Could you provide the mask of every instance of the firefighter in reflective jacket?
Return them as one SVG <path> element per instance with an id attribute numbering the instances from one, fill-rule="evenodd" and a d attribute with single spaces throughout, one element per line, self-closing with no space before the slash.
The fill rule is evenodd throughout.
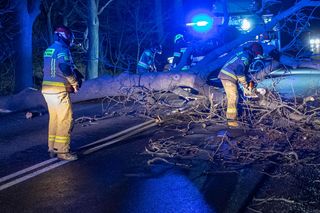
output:
<path id="1" fill-rule="evenodd" d="M 148 72 L 156 72 L 157 70 L 156 66 L 155 65 L 155 55 L 158 54 L 162 54 L 162 46 L 157 44 L 153 47 L 149 49 L 144 50 L 137 65 L 137 72 L 138 74 L 142 74 Z"/>
<path id="2" fill-rule="evenodd" d="M 55 30 L 54 35 L 55 40 L 53 44 L 44 51 L 44 74 L 42 88 L 42 93 L 48 106 L 49 116 L 48 147 L 48 151 L 51 157 L 57 156 L 59 158 L 65 160 L 77 160 L 77 155 L 70 153 L 70 136 L 72 125 L 72 108 L 70 98 L 70 93 L 76 93 L 78 92 L 81 79 L 78 79 L 74 67 L 69 49 L 73 42 L 74 37 L 72 31 L 68 28 L 64 26 L 60 26 Z"/>
<path id="3" fill-rule="evenodd" d="M 244 48 L 243 51 L 238 53 L 226 63 L 220 71 L 218 77 L 221 81 L 225 90 L 227 98 L 227 109 L 226 113 L 227 121 L 228 126 L 233 127 L 238 127 L 239 125 L 237 120 L 238 112 L 237 107 L 239 95 L 238 94 L 238 89 L 237 84 L 240 83 L 243 87 L 246 94 L 250 93 L 251 91 L 247 81 L 246 76 L 249 66 L 253 59 L 259 55 L 263 55 L 263 48 L 258 42 L 254 42 Z"/>
<path id="4" fill-rule="evenodd" d="M 180 62 L 184 53 L 185 53 L 187 49 L 190 45 L 184 40 L 184 36 L 181 34 L 177 34 L 174 39 L 174 53 L 173 57 L 172 68 L 176 68 L 176 67 Z M 190 69 L 191 61 L 192 56 L 190 56 L 187 60 L 186 64 L 181 68 L 181 71 L 186 71 Z"/>

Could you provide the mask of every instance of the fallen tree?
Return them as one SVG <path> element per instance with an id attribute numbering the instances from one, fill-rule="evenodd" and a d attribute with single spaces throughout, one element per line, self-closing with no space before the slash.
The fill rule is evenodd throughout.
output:
<path id="1" fill-rule="evenodd" d="M 115 77 L 109 76 L 105 76 L 84 82 L 83 86 L 77 94 L 72 94 L 71 96 L 72 102 L 77 102 L 94 99 L 102 98 L 108 96 L 125 96 L 133 93 L 138 92 L 142 89 L 164 91 L 174 91 L 174 89 L 181 86 L 193 88 L 204 94 L 204 90 L 208 87 L 199 86 L 195 81 L 196 75 L 191 73 L 181 72 L 171 72 L 169 73 L 149 73 L 142 75 L 137 75 L 125 73 Z M 19 111 L 33 108 L 46 107 L 46 105 L 40 91 L 34 89 L 28 88 L 15 95 L 0 98 L 0 110 Z M 211 91 L 216 100 L 221 100 L 223 94 L 218 90 Z M 204 83 L 199 85 L 205 85 Z"/>

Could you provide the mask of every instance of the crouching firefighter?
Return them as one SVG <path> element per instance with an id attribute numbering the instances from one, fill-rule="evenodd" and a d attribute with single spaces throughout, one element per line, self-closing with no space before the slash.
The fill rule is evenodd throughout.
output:
<path id="1" fill-rule="evenodd" d="M 72 107 L 70 99 L 70 93 L 77 93 L 81 85 L 83 76 L 74 67 L 69 48 L 72 47 L 74 36 L 71 30 L 64 26 L 59 26 L 54 32 L 54 43 L 44 51 L 44 74 L 42 88 L 42 93 L 48 106 L 49 116 L 48 146 L 48 150 L 50 157 L 56 156 L 61 159 L 66 160 L 77 160 L 77 155 L 70 153 L 70 135 L 72 127 L 73 118 L 72 117 Z"/>
<path id="2" fill-rule="evenodd" d="M 247 81 L 247 77 L 249 66 L 255 57 L 263 54 L 263 49 L 261 45 L 257 42 L 253 42 L 243 48 L 243 51 L 239 52 L 226 63 L 220 71 L 218 77 L 221 81 L 225 90 L 227 98 L 227 112 L 226 110 L 227 123 L 229 127 L 238 127 L 239 125 L 237 120 L 238 114 L 237 106 L 239 97 L 238 92 L 238 82 L 242 85 L 245 94 L 249 94 L 252 92 L 249 86 Z"/>

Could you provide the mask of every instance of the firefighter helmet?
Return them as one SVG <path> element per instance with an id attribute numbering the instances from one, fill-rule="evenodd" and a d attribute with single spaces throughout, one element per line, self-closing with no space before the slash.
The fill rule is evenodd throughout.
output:
<path id="1" fill-rule="evenodd" d="M 62 25 L 63 26 L 58 26 L 54 32 L 54 37 L 56 41 L 60 41 L 64 42 L 67 46 L 72 46 L 74 39 L 74 35 L 71 30 L 67 27 Z"/>
<path id="2" fill-rule="evenodd" d="M 257 42 L 252 42 L 254 43 L 249 44 L 248 49 L 250 53 L 253 57 L 254 58 L 255 58 L 260 55 L 261 57 L 263 54 L 263 48 L 261 44 Z"/>
<path id="3" fill-rule="evenodd" d="M 182 34 L 177 34 L 176 36 L 175 34 L 174 43 L 177 43 L 178 40 L 182 39 L 183 41 L 184 37 Z"/>
<path id="4" fill-rule="evenodd" d="M 161 54 L 162 54 L 162 45 L 161 44 L 158 44 L 154 45 L 152 49 L 154 53 Z"/>

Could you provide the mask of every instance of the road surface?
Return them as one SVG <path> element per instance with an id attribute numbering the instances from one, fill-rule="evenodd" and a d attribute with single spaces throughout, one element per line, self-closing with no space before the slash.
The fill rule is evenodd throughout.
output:
<path id="1" fill-rule="evenodd" d="M 93 153 L 81 156 L 77 161 L 69 162 L 56 159 L 48 159 L 46 142 L 48 114 L 30 119 L 25 119 L 25 112 L 0 115 L 0 205 L 1 212 L 119 212 L 216 212 L 215 207 L 207 202 L 205 197 L 188 177 L 187 172 L 175 167 L 162 165 L 148 166 L 147 162 L 151 157 L 144 153 L 145 146 L 154 132 L 159 127 L 154 127 L 142 133 Z M 78 124 L 74 127 L 72 146 L 74 150 L 87 144 L 143 122 L 145 119 L 126 116 L 100 120 L 96 122 Z M 74 117 L 101 115 L 101 105 L 97 102 L 78 103 L 74 107 Z"/>

